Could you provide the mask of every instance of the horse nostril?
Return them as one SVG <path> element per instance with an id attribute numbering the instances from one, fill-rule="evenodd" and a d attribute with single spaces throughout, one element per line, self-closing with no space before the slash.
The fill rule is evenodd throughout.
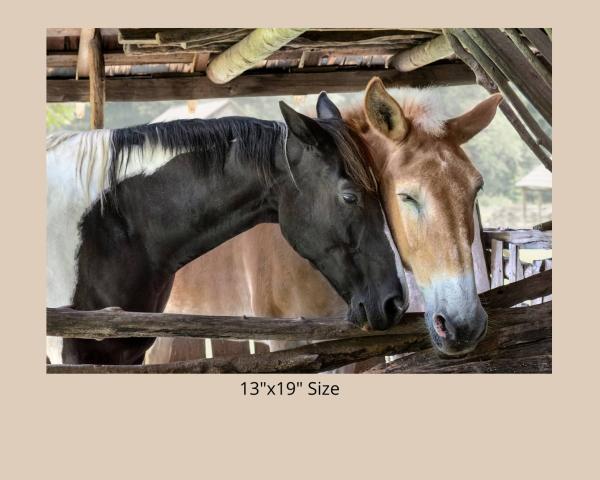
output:
<path id="1" fill-rule="evenodd" d="M 448 331 L 446 324 L 446 319 L 440 314 L 436 314 L 434 317 L 434 322 L 433 322 L 436 333 L 442 338 L 446 338 Z"/>

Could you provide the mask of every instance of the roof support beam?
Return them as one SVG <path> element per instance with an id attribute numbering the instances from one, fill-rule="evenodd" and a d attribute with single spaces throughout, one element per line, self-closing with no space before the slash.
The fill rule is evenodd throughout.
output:
<path id="1" fill-rule="evenodd" d="M 401 72 L 406 72 L 411 71 L 445 58 L 455 53 L 445 35 L 441 35 L 427 42 L 407 50 L 404 50 L 397 53 L 389 60 L 389 65 Z"/>
<path id="2" fill-rule="evenodd" d="M 280 28 L 260 28 L 253 31 L 240 41 L 223 52 L 210 63 L 207 70 L 207 76 L 213 82 L 219 84 L 224 84 L 237 77 L 257 63 L 263 60 L 289 42 L 304 33 L 307 29 L 302 29 L 292 28 L 288 29 Z"/>
<path id="3" fill-rule="evenodd" d="M 463 85 L 475 83 L 475 75 L 465 64 L 456 64 L 427 66 L 412 72 L 401 73 L 391 69 L 347 70 L 319 72 L 302 71 L 291 74 L 250 74 L 239 77 L 225 85 L 216 85 L 203 75 L 192 75 L 188 74 L 174 77 L 152 78 L 147 77 L 135 78 L 126 78 L 110 77 L 106 78 L 106 101 L 138 101 L 183 100 L 206 98 L 314 94 L 324 90 L 331 93 L 362 91 L 373 76 L 379 76 L 387 86 L 407 86 L 420 87 L 437 84 L 446 85 Z M 89 100 L 89 84 L 84 80 L 47 79 L 47 102 L 84 102 Z"/>

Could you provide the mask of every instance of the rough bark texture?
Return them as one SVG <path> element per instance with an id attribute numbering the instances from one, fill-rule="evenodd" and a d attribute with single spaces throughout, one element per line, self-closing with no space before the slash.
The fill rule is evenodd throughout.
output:
<path id="1" fill-rule="evenodd" d="M 289 350 L 279 351 L 267 354 L 249 355 L 225 358 L 203 359 L 159 365 L 127 366 L 61 365 L 49 365 L 46 370 L 50 373 L 307 373 L 331 370 L 355 362 L 378 356 L 413 352 L 431 348 L 429 336 L 422 324 L 411 333 L 386 333 L 379 335 L 363 336 L 316 343 Z M 546 327 L 551 320 L 552 304 L 549 302 L 531 307 L 494 310 L 489 311 L 489 330 L 485 348 L 495 348 L 506 336 L 499 336 L 495 333 L 512 326 L 529 325 L 532 329 Z M 517 337 L 527 330 L 516 330 L 512 333 Z"/>
<path id="2" fill-rule="evenodd" d="M 428 42 L 417 46 L 410 49 L 399 52 L 390 59 L 389 65 L 401 72 L 408 72 L 442 59 L 446 58 L 454 53 L 447 39 L 443 34 Z"/>
<path id="3" fill-rule="evenodd" d="M 304 32 L 306 29 L 264 28 L 260 28 L 255 30 L 210 62 L 207 69 L 207 77 L 213 82 L 219 84 L 224 84 L 237 77 L 260 61 L 266 59 L 269 55 L 278 50 L 284 45 Z"/>
<path id="4" fill-rule="evenodd" d="M 432 349 L 407 354 L 392 362 L 375 367 L 364 373 L 552 373 L 552 321 L 551 314 L 533 317 L 527 322 L 516 325 L 499 328 L 495 332 L 488 334 L 475 351 L 462 358 L 457 359 L 449 358 L 440 358 L 439 354 Z"/>

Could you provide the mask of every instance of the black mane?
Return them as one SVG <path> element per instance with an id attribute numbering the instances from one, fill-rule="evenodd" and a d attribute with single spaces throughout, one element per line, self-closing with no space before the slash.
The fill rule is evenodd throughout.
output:
<path id="1" fill-rule="evenodd" d="M 143 147 L 146 143 L 151 148 L 159 147 L 174 155 L 190 152 L 200 155 L 204 161 L 199 163 L 199 168 L 222 168 L 232 145 L 235 141 L 237 148 L 236 157 L 245 162 L 252 162 L 267 185 L 271 184 L 273 167 L 272 162 L 274 150 L 284 146 L 286 128 L 284 124 L 272 121 L 267 121 L 244 117 L 226 117 L 217 119 L 203 119 L 177 120 L 163 123 L 149 124 L 112 130 L 111 135 L 109 178 L 109 190 L 113 191 L 119 181 L 119 172 L 125 172 L 133 149 Z"/>

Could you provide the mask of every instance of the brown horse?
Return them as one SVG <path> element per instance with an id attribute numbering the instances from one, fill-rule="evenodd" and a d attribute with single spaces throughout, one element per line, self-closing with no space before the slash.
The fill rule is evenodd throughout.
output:
<path id="1" fill-rule="evenodd" d="M 403 89 L 398 100 L 388 93 L 380 80 L 374 77 L 368 85 L 363 106 L 343 112 L 344 121 L 359 134 L 371 148 L 373 165 L 386 215 L 405 267 L 411 271 L 424 299 L 426 321 L 434 346 L 447 355 L 463 354 L 472 350 L 486 333 L 487 317 L 477 294 L 473 267 L 472 246 L 474 239 L 474 206 L 477 193 L 484 181 L 461 146 L 491 123 L 502 97 L 496 93 L 462 115 L 445 121 L 437 114 L 433 95 L 427 90 Z M 203 314 L 275 316 L 327 316 L 341 313 L 348 307 L 319 272 L 292 250 L 282 236 L 278 225 L 262 224 L 236 237 L 181 269 L 177 274 L 166 311 Z M 167 362 L 177 350 L 177 339 L 159 339 L 147 356 L 147 362 Z M 328 116 L 332 103 L 319 101 L 318 116 Z"/>

